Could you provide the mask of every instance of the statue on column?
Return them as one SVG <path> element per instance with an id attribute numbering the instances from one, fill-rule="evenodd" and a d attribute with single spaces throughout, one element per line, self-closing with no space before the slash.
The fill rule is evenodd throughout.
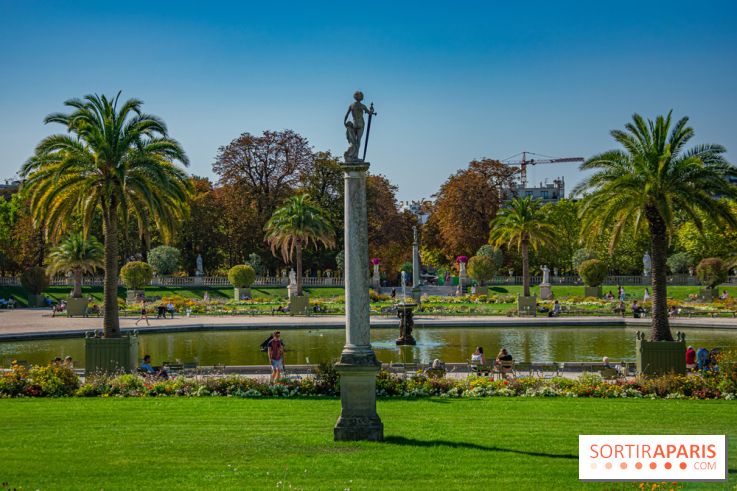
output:
<path id="1" fill-rule="evenodd" d="M 359 152 L 364 131 L 365 124 L 364 117 L 364 113 L 369 114 L 366 136 L 366 142 L 364 148 L 364 158 L 366 153 L 365 148 L 368 142 L 371 122 L 371 117 L 376 114 L 373 109 L 373 103 L 369 108 L 362 103 L 364 96 L 361 91 L 357 91 L 353 95 L 355 102 L 350 105 L 344 117 L 344 124 L 346 128 L 346 135 L 349 145 L 348 149 L 344 154 L 344 159 L 346 163 L 353 162 L 359 162 L 364 160 L 359 158 Z M 352 120 L 348 120 L 349 115 L 352 116 Z"/>
<path id="2" fill-rule="evenodd" d="M 541 269 L 543 274 L 542 283 L 543 284 L 549 284 L 549 275 L 550 269 L 546 266 L 548 265 L 544 265 Z"/>
<path id="3" fill-rule="evenodd" d="M 203 261 L 201 254 L 198 254 L 196 260 L 196 270 L 195 275 L 198 276 L 204 276 Z"/>

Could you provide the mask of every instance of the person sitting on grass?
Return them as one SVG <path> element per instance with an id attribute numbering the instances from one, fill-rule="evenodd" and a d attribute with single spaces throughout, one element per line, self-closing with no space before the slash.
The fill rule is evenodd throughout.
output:
<path id="1" fill-rule="evenodd" d="M 168 379 L 168 372 L 162 367 L 153 367 L 151 364 L 151 355 L 146 354 L 143 359 L 140 368 L 144 371 L 149 375 L 165 379 Z"/>

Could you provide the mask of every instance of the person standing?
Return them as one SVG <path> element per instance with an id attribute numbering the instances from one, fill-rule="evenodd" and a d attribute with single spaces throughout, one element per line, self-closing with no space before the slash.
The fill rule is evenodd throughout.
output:
<path id="1" fill-rule="evenodd" d="M 166 308 L 169 314 L 171 319 L 174 319 L 175 307 L 172 301 L 170 300 L 167 305 Z"/>
<path id="2" fill-rule="evenodd" d="M 284 348 L 280 335 L 280 331 L 275 331 L 271 340 L 268 346 L 268 355 L 271 368 L 271 382 L 273 382 L 280 379 L 284 368 L 283 362 Z"/>
<path id="3" fill-rule="evenodd" d="M 650 297 L 650 293 L 648 288 L 646 286 L 644 290 L 643 302 L 647 302 L 648 301 Z"/>
<path id="4" fill-rule="evenodd" d="M 140 310 L 140 314 L 139 318 L 135 323 L 136 327 L 138 325 L 141 320 L 145 320 L 148 327 L 150 325 L 149 321 L 147 317 L 146 303 L 144 298 L 142 301 L 141 299 Z"/>

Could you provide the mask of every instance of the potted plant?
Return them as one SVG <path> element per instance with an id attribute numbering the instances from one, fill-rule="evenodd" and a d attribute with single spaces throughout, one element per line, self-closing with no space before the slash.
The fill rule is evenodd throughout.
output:
<path id="1" fill-rule="evenodd" d="M 584 290 L 584 296 L 599 298 L 602 296 L 602 290 L 601 286 L 607 275 L 607 267 L 603 262 L 597 259 L 589 259 L 584 261 L 579 265 L 578 272 L 585 285 Z"/>
<path id="2" fill-rule="evenodd" d="M 728 268 L 725 262 L 719 258 L 713 257 L 704 259 L 696 266 L 696 273 L 699 280 L 704 287 L 700 291 L 700 298 L 702 301 L 711 302 L 718 297 L 718 291 L 716 287 L 727 280 L 728 276 Z"/>
<path id="3" fill-rule="evenodd" d="M 103 246 L 93 235 L 87 238 L 81 233 L 69 234 L 58 246 L 52 249 L 48 258 L 48 274 L 53 275 L 58 272 L 68 272 L 72 274 L 74 282 L 74 286 L 66 305 L 67 315 L 71 317 L 76 316 L 83 316 L 87 315 L 88 301 L 82 294 L 82 278 L 85 273 L 93 273 L 98 268 L 104 268 L 104 253 Z"/>
<path id="4" fill-rule="evenodd" d="M 488 294 L 488 287 L 484 284 L 488 281 L 492 279 L 496 271 L 496 266 L 492 258 L 484 255 L 477 255 L 469 259 L 467 266 L 468 272 L 472 278 L 478 282 L 477 293 L 482 294 Z"/>
<path id="5" fill-rule="evenodd" d="M 228 272 L 228 280 L 234 288 L 234 298 L 236 301 L 247 298 L 251 298 L 251 294 L 250 287 L 255 280 L 256 274 L 254 268 L 249 265 L 235 265 Z"/>
<path id="6" fill-rule="evenodd" d="M 148 263 L 139 261 L 132 261 L 125 264 L 120 271 L 120 276 L 124 284 L 127 288 L 127 292 L 126 299 L 127 303 L 133 303 L 143 298 L 145 294 L 144 288 L 149 285 L 153 277 L 153 269 Z"/>
<path id="7" fill-rule="evenodd" d="M 28 294 L 28 306 L 32 308 L 37 307 L 46 307 L 46 301 L 43 292 L 49 285 L 49 278 L 44 268 L 36 266 L 24 271 L 21 276 L 21 284 Z"/>

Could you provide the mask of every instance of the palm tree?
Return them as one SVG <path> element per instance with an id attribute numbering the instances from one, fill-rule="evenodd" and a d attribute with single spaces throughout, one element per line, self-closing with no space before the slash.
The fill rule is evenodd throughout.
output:
<path id="1" fill-rule="evenodd" d="M 104 242 L 104 337 L 120 337 L 117 300 L 118 276 L 118 239 L 119 223 L 124 223 L 132 209 L 147 213 L 164 229 L 171 228 L 175 218 L 182 215 L 190 189 L 186 173 L 172 164 L 176 160 L 188 166 L 188 159 L 179 143 L 168 137 L 165 123 L 157 117 L 141 112 L 141 100 L 130 99 L 119 105 L 119 92 L 114 98 L 92 95 L 66 101 L 65 105 L 73 109 L 70 114 L 56 113 L 45 117 L 45 123 L 58 123 L 66 126 L 67 134 L 51 135 L 40 142 L 33 157 L 24 164 L 21 174 L 29 191 L 34 220 L 45 226 L 48 235 L 57 236 L 62 233 L 71 215 L 81 216 L 86 234 L 98 210 L 102 215 Z"/>
<path id="2" fill-rule="evenodd" d="M 93 273 L 95 269 L 104 267 L 104 247 L 93 235 L 86 239 L 82 233 L 74 233 L 69 235 L 57 246 L 50 251 L 47 261 L 48 263 L 47 272 L 51 277 L 58 272 L 72 272 L 74 279 L 74 288 L 72 292 L 72 298 L 82 298 L 82 276 L 86 273 Z"/>
<path id="3" fill-rule="evenodd" d="M 296 266 L 297 295 L 302 296 L 302 249 L 313 242 L 316 246 L 321 242 L 325 247 L 332 248 L 335 244 L 335 232 L 330 220 L 324 211 L 306 194 L 292 196 L 287 199 L 282 207 L 276 210 L 265 226 L 266 240 L 270 245 L 273 255 L 278 248 L 285 262 L 295 260 Z"/>
<path id="4" fill-rule="evenodd" d="M 725 148 L 719 145 L 705 144 L 684 149 L 695 132 L 687 125 L 688 117 L 681 118 L 671 129 L 671 111 L 668 116 L 646 121 L 636 113 L 623 130 L 613 130 L 610 135 L 625 148 L 613 150 L 591 157 L 580 169 L 597 171 L 575 187 L 574 194 L 591 193 L 585 196 L 580 211 L 582 229 L 591 240 L 603 232 L 611 232 L 610 249 L 622 236 L 624 230 L 632 230 L 636 233 L 645 231 L 649 234 L 652 262 L 652 297 L 653 311 L 650 338 L 654 341 L 673 341 L 668 321 L 666 263 L 668 246 L 674 230 L 674 217 L 681 212 L 701 230 L 704 215 L 722 225 L 737 227 L 737 219 L 726 202 L 717 197 L 737 198 L 737 188 L 728 182 L 728 177 L 737 177 L 737 170 L 724 159 Z"/>
<path id="5" fill-rule="evenodd" d="M 556 233 L 553 225 L 545 222 L 545 215 L 541 210 L 542 200 L 535 200 L 530 196 L 522 198 L 515 198 L 510 202 L 508 207 L 503 208 L 495 219 L 490 223 L 490 235 L 489 242 L 497 247 L 504 245 L 511 249 L 516 249 L 521 253 L 522 259 L 523 290 L 524 296 L 530 296 L 529 259 L 529 249 L 536 250 L 543 245 L 555 242 Z"/>

